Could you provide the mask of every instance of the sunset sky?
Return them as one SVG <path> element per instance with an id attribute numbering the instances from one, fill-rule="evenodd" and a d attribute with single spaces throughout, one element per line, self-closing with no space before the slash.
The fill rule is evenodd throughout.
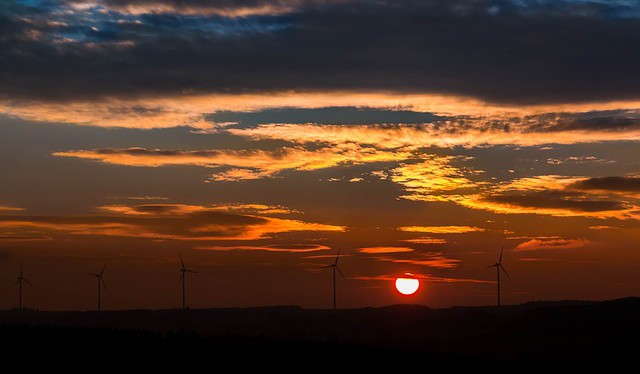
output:
<path id="1" fill-rule="evenodd" d="M 104 309 L 180 307 L 178 253 L 197 274 L 189 274 L 187 296 L 190 307 L 288 305 L 318 308 L 332 307 L 331 263 L 340 247 L 340 266 L 347 279 L 338 279 L 338 307 L 359 307 L 414 302 L 434 307 L 495 304 L 495 262 L 504 244 L 504 264 L 512 279 L 503 281 L 503 304 L 540 300 L 617 298 L 640 293 L 640 4 L 632 0 L 3 0 L 0 6 L 0 309 L 16 306 L 19 263 L 34 286 L 24 286 L 24 305 L 41 309 L 94 309 L 96 279 L 89 276 L 107 263 Z M 422 289 L 414 296 L 401 296 L 392 281 L 408 271 L 422 279 Z"/>

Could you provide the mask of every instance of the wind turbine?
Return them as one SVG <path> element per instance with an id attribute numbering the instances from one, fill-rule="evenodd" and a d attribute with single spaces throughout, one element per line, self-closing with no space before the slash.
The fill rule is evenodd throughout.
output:
<path id="1" fill-rule="evenodd" d="M 197 272 L 186 268 L 182 258 L 180 254 L 179 253 L 179 257 L 181 265 L 181 274 L 179 283 L 183 284 L 182 285 L 182 306 L 183 310 L 186 310 L 186 273 L 197 273 Z"/>
<path id="2" fill-rule="evenodd" d="M 340 249 L 339 249 L 336 257 L 334 263 L 326 266 L 321 267 L 324 268 L 332 268 L 333 270 L 333 308 L 335 311 L 336 307 L 336 270 L 339 272 L 343 279 L 345 279 L 344 275 L 343 274 L 338 266 L 338 262 L 340 254 Z"/>
<path id="3" fill-rule="evenodd" d="M 488 268 L 492 268 L 495 267 L 497 272 L 497 283 L 498 299 L 497 297 L 498 303 L 498 307 L 502 306 L 501 305 L 501 291 L 500 286 L 501 288 L 500 279 L 500 271 L 501 269 L 510 281 L 510 278 L 506 270 L 502 264 L 502 262 L 504 246 L 502 245 L 500 254 L 498 262 L 497 262 L 492 265 L 488 266 Z"/>
<path id="4" fill-rule="evenodd" d="M 104 282 L 103 276 L 107 265 L 106 262 L 102 269 L 99 273 L 92 273 L 88 275 L 95 276 L 97 279 L 97 310 L 100 311 L 101 309 L 101 289 L 103 286 L 106 293 L 106 289 L 107 291 L 105 280 Z"/>
<path id="5" fill-rule="evenodd" d="M 23 267 L 21 262 L 20 267 L 20 272 L 16 282 L 14 285 L 18 285 L 19 287 L 19 301 L 18 310 L 21 311 L 22 309 L 22 285 L 23 281 L 30 285 L 33 285 L 30 281 L 23 276 Z"/>

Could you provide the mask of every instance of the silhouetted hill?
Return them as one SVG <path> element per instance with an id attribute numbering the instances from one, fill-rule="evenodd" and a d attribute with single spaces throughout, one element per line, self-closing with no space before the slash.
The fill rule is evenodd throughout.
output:
<path id="1" fill-rule="evenodd" d="M 186 355 L 196 362 L 214 359 L 219 363 L 250 367 L 293 364 L 301 359 L 316 368 L 338 359 L 360 367 L 379 368 L 390 363 L 406 365 L 418 364 L 430 368 L 445 366 L 450 369 L 498 363 L 505 365 L 521 364 L 527 367 L 569 365 L 573 367 L 591 367 L 598 364 L 621 365 L 634 360 L 640 328 L 640 298 L 629 298 L 602 302 L 577 301 L 555 302 L 539 302 L 504 307 L 499 311 L 492 307 L 460 307 L 436 309 L 413 305 L 397 305 L 380 308 L 334 310 L 307 310 L 297 307 L 238 308 L 189 310 L 77 312 L 0 311 L 0 335 L 5 342 L 10 342 L 13 354 L 25 353 L 56 356 L 70 353 L 103 359 L 106 352 L 111 364 L 123 360 L 149 360 L 153 363 L 175 360 L 179 355 Z"/>

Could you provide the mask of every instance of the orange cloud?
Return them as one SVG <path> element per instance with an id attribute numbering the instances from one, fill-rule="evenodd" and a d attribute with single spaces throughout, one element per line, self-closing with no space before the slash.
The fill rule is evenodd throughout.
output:
<path id="1" fill-rule="evenodd" d="M 404 263 L 413 265 L 424 266 L 443 269 L 447 269 L 456 268 L 461 261 L 457 259 L 447 258 L 443 253 L 439 252 L 431 252 L 427 253 L 419 254 L 419 257 L 407 259 L 401 259 L 386 257 L 378 257 L 377 260 L 382 261 L 397 263 Z"/>
<path id="2" fill-rule="evenodd" d="M 414 251 L 414 249 L 409 247 L 364 247 L 362 248 L 357 248 L 358 251 L 362 253 L 372 254 L 391 253 L 395 253 L 410 252 Z"/>
<path id="3" fill-rule="evenodd" d="M 194 249 L 217 251 L 260 251 L 275 252 L 298 253 L 302 253 L 313 252 L 332 249 L 329 247 L 324 245 L 310 244 L 293 244 L 284 246 L 277 245 L 255 246 L 198 246 Z"/>
<path id="4" fill-rule="evenodd" d="M 490 103 L 470 97 L 436 94 L 406 94 L 387 92 L 351 92 L 347 91 L 301 92 L 284 91 L 259 94 L 181 94 L 162 97 L 120 98 L 113 97 L 92 101 L 75 101 L 55 103 L 32 101 L 0 101 L 0 113 L 35 121 L 109 127 L 122 127 L 143 129 L 188 126 L 203 129 L 218 128 L 225 124 L 220 125 L 207 121 L 206 115 L 216 111 L 255 111 L 270 108 L 317 108 L 337 106 L 384 108 L 399 108 L 445 115 L 475 116 L 479 123 L 489 123 L 497 119 L 506 121 L 549 113 L 565 113 L 614 110 L 640 107 L 640 102 L 626 101 L 547 105 L 504 105 Z M 639 131 L 631 129 L 623 131 L 567 131 L 552 133 L 528 133 L 526 137 L 513 125 L 509 131 L 488 131 L 479 124 L 477 130 L 450 132 L 458 124 L 451 124 L 450 128 L 439 131 L 412 130 L 401 126 L 389 129 L 351 126 L 339 127 L 323 127 L 291 125 L 295 128 L 267 126 L 247 131 L 232 131 L 237 135 L 259 138 L 275 138 L 301 142 L 357 142 L 361 144 L 384 144 L 388 140 L 391 147 L 438 145 L 442 146 L 488 144 L 516 144 L 520 145 L 559 144 L 570 144 L 583 141 L 592 142 L 611 140 L 631 140 L 640 138 Z"/>
<path id="5" fill-rule="evenodd" d="M 6 229 L 21 235 L 36 233 L 50 235 L 57 234 L 133 237 L 163 240 L 198 241 L 243 240 L 258 240 L 272 238 L 275 234 L 291 232 L 344 232 L 346 227 L 297 220 L 276 218 L 256 215 L 240 214 L 222 211 L 216 208 L 179 204 L 145 204 L 136 206 L 114 205 L 101 207 L 101 210 L 117 214 L 108 216 L 70 217 L 36 217 L 0 216 L 0 229 Z"/>
<path id="6" fill-rule="evenodd" d="M 455 234 L 459 233 L 480 232 L 485 230 L 477 227 L 469 226 L 406 226 L 404 227 L 399 227 L 398 230 L 408 232 L 430 233 L 435 234 Z"/>
<path id="7" fill-rule="evenodd" d="M 6 206 L 0 205 L 0 211 L 11 212 L 24 211 L 25 209 L 23 208 L 10 206 Z"/>
<path id="8" fill-rule="evenodd" d="M 600 218 L 640 219 L 640 203 L 627 196 L 623 199 L 609 193 L 602 194 L 595 191 L 584 192 L 576 190 L 572 187 L 589 178 L 579 177 L 567 177 L 555 175 L 544 175 L 541 176 L 522 178 L 500 184 L 480 194 L 466 195 L 455 201 L 461 205 L 475 209 L 487 210 L 499 213 L 518 214 L 537 214 L 559 216 L 576 216 Z"/>
<path id="9" fill-rule="evenodd" d="M 513 251 L 528 251 L 550 249 L 571 249 L 583 247 L 591 243 L 589 240 L 583 239 L 532 239 L 516 246 Z"/>
<path id="10" fill-rule="evenodd" d="M 177 216 L 182 215 L 210 210 L 210 208 L 195 205 L 173 204 L 147 204 L 131 206 L 129 205 L 120 204 L 116 205 L 107 205 L 97 208 L 100 210 L 108 212 L 128 215 L 155 216 Z"/>
<path id="11" fill-rule="evenodd" d="M 466 173 L 463 170 L 451 165 L 451 161 L 462 159 L 462 157 L 448 156 L 424 155 L 425 160 L 419 163 L 404 163 L 399 167 L 392 170 L 390 179 L 394 182 L 402 185 L 409 194 L 401 197 L 409 200 L 424 201 L 446 201 L 450 199 L 457 199 L 457 195 L 465 190 L 470 190 L 476 188 L 484 183 L 473 182 L 463 175 Z M 465 171 L 469 174 L 477 174 L 477 171 Z"/>
<path id="12" fill-rule="evenodd" d="M 489 281 L 477 279 L 462 278 L 442 277 L 435 276 L 428 274 L 416 274 L 412 274 L 417 278 L 422 279 L 429 282 L 440 283 L 496 283 L 493 281 Z M 360 280 L 365 281 L 394 281 L 399 276 L 390 274 L 384 274 L 382 275 L 375 275 L 371 276 L 361 275 L 352 276 L 350 279 Z"/>
<path id="13" fill-rule="evenodd" d="M 408 158 L 410 154 L 406 152 L 381 151 L 370 147 L 362 147 L 355 145 L 349 145 L 342 147 L 327 147 L 314 150 L 307 150 L 303 148 L 284 148 L 270 151 L 260 150 L 204 150 L 196 151 L 166 150 L 158 150 L 139 148 L 117 149 L 82 150 L 59 152 L 52 153 L 58 157 L 69 157 L 93 160 L 111 164 L 141 167 L 156 167 L 172 165 L 193 165 L 207 167 L 230 167 L 230 170 L 214 174 L 213 180 L 233 181 L 238 180 L 271 177 L 284 170 L 301 170 L 305 171 L 323 169 L 341 165 L 396 161 Z"/>
<path id="14" fill-rule="evenodd" d="M 418 237 L 420 238 L 406 239 L 402 240 L 402 241 L 411 243 L 420 244 L 445 244 L 447 243 L 446 239 L 442 238 L 426 237 Z"/>

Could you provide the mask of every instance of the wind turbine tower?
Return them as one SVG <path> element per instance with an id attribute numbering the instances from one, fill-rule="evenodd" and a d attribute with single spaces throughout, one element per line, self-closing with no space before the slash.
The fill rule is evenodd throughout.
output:
<path id="1" fill-rule="evenodd" d="M 89 275 L 93 276 L 97 278 L 97 310 L 101 312 L 101 289 L 103 286 L 106 293 L 106 289 L 107 290 L 105 281 L 104 280 L 103 276 L 107 265 L 106 262 L 102 269 L 99 273 L 90 273 Z"/>
<path id="2" fill-rule="evenodd" d="M 335 311 L 336 307 L 336 269 L 342 277 L 344 280 L 345 278 L 343 274 L 338 266 L 338 262 L 340 254 L 340 249 L 339 249 L 336 257 L 334 263 L 331 264 L 326 266 L 323 266 L 323 268 L 332 268 L 333 270 L 333 308 Z"/>
<path id="3" fill-rule="evenodd" d="M 510 278 L 506 270 L 502 264 L 504 246 L 502 244 L 500 255 L 498 261 L 492 265 L 488 266 L 488 268 L 496 268 L 497 276 L 497 297 L 498 307 L 502 306 L 501 305 L 501 280 L 500 275 L 502 269 L 502 271 L 510 281 Z"/>
<path id="4" fill-rule="evenodd" d="M 27 279 L 23 276 L 23 267 L 21 263 L 20 265 L 20 271 L 15 284 L 19 286 L 19 297 L 18 310 L 21 311 L 22 309 L 22 286 L 23 282 L 27 283 L 28 285 L 32 285 L 32 283 Z"/>
<path id="5" fill-rule="evenodd" d="M 186 268 L 186 267 L 182 258 L 180 254 L 179 253 L 179 257 L 181 265 L 181 274 L 179 283 L 183 284 L 182 285 L 182 306 L 183 310 L 186 310 L 186 273 L 197 273 L 197 272 Z"/>

